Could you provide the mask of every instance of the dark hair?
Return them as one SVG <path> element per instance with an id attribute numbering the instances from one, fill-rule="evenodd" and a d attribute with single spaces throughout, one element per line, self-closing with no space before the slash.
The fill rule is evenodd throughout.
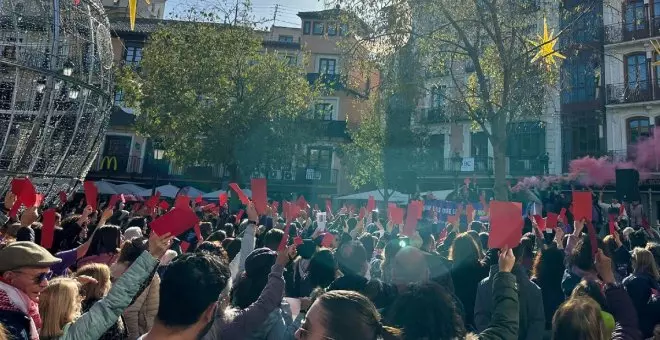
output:
<path id="1" fill-rule="evenodd" d="M 475 241 L 468 233 L 461 233 L 453 240 L 450 252 L 450 258 L 453 262 L 455 266 L 471 265 L 478 264 L 482 258 L 478 244 Z"/>
<path id="2" fill-rule="evenodd" d="M 366 297 L 356 292 L 338 290 L 325 293 L 316 300 L 322 308 L 322 317 L 326 332 L 325 337 L 335 339 L 377 339 L 380 335 L 384 340 L 399 339 L 400 333 L 398 329 L 387 327 L 382 325 L 380 315 L 371 301 Z"/>
<path id="3" fill-rule="evenodd" d="M 194 251 L 198 253 L 205 252 L 214 255 L 218 257 L 227 263 L 228 257 L 226 252 L 222 246 L 213 242 L 205 241 L 198 245 L 198 247 Z"/>
<path id="4" fill-rule="evenodd" d="M 227 238 L 229 239 L 225 239 L 225 241 L 229 240 L 231 241 L 228 241 L 226 247 L 225 244 L 224 240 L 223 243 L 223 248 L 226 250 L 228 257 L 229 262 L 233 261 L 236 255 L 237 256 L 240 251 L 242 240 L 240 239 L 231 239 Z"/>
<path id="5" fill-rule="evenodd" d="M 633 249 L 637 247 L 643 248 L 647 246 L 648 240 L 646 233 L 643 229 L 638 229 L 629 235 L 630 245 L 630 249 Z"/>
<path id="6" fill-rule="evenodd" d="M 268 281 L 268 277 L 270 273 L 270 269 L 274 264 L 276 260 L 276 253 L 268 248 L 261 248 L 253 251 L 247 258 L 245 264 L 245 270 L 232 288 L 230 294 L 232 305 L 242 309 L 246 308 L 256 301 L 265 287 Z"/>
<path id="7" fill-rule="evenodd" d="M 367 261 L 366 251 L 360 242 L 355 241 L 342 244 L 338 249 L 335 255 L 338 265 L 338 267 L 344 275 L 360 275 Z"/>
<path id="8" fill-rule="evenodd" d="M 467 332 L 459 311 L 452 297 L 445 288 L 434 282 L 410 284 L 407 290 L 398 296 L 385 315 L 387 323 L 403 329 L 403 338 L 407 340 L 420 339 L 463 339 Z"/>
<path id="9" fill-rule="evenodd" d="M 488 249 L 489 234 L 486 232 L 481 232 L 479 235 L 480 240 L 482 248 L 483 249 Z"/>
<path id="10" fill-rule="evenodd" d="M 364 248 L 368 258 L 371 258 L 374 251 L 375 243 L 376 245 L 377 240 L 375 237 L 370 234 L 366 234 L 359 238 L 359 240 L 362 244 Z"/>
<path id="11" fill-rule="evenodd" d="M 166 271 L 162 274 L 160 286 L 159 305 L 157 317 L 160 322 L 169 327 L 186 327 L 195 324 L 207 308 L 218 300 L 221 293 L 226 286 L 231 274 L 227 265 L 216 256 L 204 252 L 200 253 L 188 253 L 177 257 L 169 264 Z"/>
<path id="12" fill-rule="evenodd" d="M 656 263 L 660 269 L 660 244 L 654 242 L 650 242 L 648 243 L 647 244 L 646 249 L 650 251 L 652 253 Z"/>
<path id="13" fill-rule="evenodd" d="M 578 241 L 575 247 L 571 253 L 568 257 L 568 263 L 577 267 L 582 270 L 587 271 L 594 269 L 594 260 L 592 252 L 592 249 L 588 235 L 583 235 Z"/>
<path id="14" fill-rule="evenodd" d="M 228 238 L 233 238 L 234 236 L 234 234 L 235 228 L 233 223 L 225 223 L 224 226 L 220 227 L 220 230 L 224 230 Z"/>
<path id="15" fill-rule="evenodd" d="M 133 263 L 144 251 L 148 249 L 148 240 L 145 238 L 134 238 L 136 239 L 124 241 L 120 249 L 118 262 Z"/>
<path id="16" fill-rule="evenodd" d="M 214 232 L 206 238 L 206 241 L 215 242 L 220 242 L 222 243 L 227 237 L 225 231 L 221 230 L 218 230 Z"/>
<path id="17" fill-rule="evenodd" d="M 277 250 L 278 247 L 281 241 L 284 236 L 284 232 L 280 229 L 275 228 L 270 230 L 264 235 L 263 241 L 263 245 L 273 250 Z"/>
<path id="18" fill-rule="evenodd" d="M 600 286 L 598 282 L 591 280 L 583 280 L 578 283 L 573 290 L 569 299 L 573 299 L 584 296 L 589 297 L 595 301 L 599 304 L 602 310 L 608 311 L 606 299 Z"/>
<path id="19" fill-rule="evenodd" d="M 485 231 L 483 223 L 479 221 L 472 221 L 470 224 L 470 230 L 474 231 L 478 233 Z"/>
<path id="20" fill-rule="evenodd" d="M 144 230 L 144 229 L 147 225 L 146 221 L 144 217 L 134 217 L 129 219 L 127 224 L 126 228 L 134 227 L 138 227 L 142 230 Z"/>
<path id="21" fill-rule="evenodd" d="M 105 253 L 118 253 L 119 251 L 121 239 L 121 231 L 119 227 L 114 225 L 105 225 L 100 227 L 94 234 L 88 251 L 86 256 L 99 255 Z"/>
<path id="22" fill-rule="evenodd" d="M 307 270 L 308 274 L 308 278 L 311 286 L 315 288 L 319 287 L 324 288 L 329 286 L 334 280 L 336 275 L 337 265 L 333 253 L 328 249 L 321 249 L 314 254 L 311 259 Z"/>
<path id="23" fill-rule="evenodd" d="M 537 255 L 534 262 L 532 272 L 532 276 L 536 278 L 539 285 L 542 289 L 545 287 L 560 287 L 565 268 L 564 261 L 564 251 L 552 246 L 547 248 L 540 250 Z"/>
<path id="24" fill-rule="evenodd" d="M 348 227 L 349 231 L 351 231 L 356 227 L 358 222 L 356 218 L 349 218 L 346 222 L 346 223 Z"/>
<path id="25" fill-rule="evenodd" d="M 213 228 L 211 223 L 209 222 L 203 222 L 199 225 L 202 238 L 205 239 L 209 237 L 213 231 Z"/>

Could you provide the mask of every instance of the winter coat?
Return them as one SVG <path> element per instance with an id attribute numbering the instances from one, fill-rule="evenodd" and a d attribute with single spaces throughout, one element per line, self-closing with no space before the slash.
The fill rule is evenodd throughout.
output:
<path id="1" fill-rule="evenodd" d="M 632 301 L 630 297 L 623 287 L 619 286 L 607 286 L 604 293 L 607 305 L 610 307 L 611 313 L 616 321 L 614 330 L 611 337 L 612 340 L 637 340 L 642 339 L 642 334 L 639 329 L 638 316 Z"/>
<path id="2" fill-rule="evenodd" d="M 559 283 L 553 286 L 549 284 L 545 285 L 541 281 L 536 278 L 532 278 L 532 282 L 541 288 L 541 292 L 543 300 L 543 305 L 545 316 L 545 330 L 552 330 L 552 319 L 556 311 L 559 307 L 566 299 L 566 297 Z"/>
<path id="3" fill-rule="evenodd" d="M 542 339 L 545 328 L 545 317 L 541 289 L 534 283 L 529 278 L 523 266 L 516 264 L 511 272 L 516 278 L 519 295 L 519 330 L 517 339 L 522 340 L 527 340 Z M 485 330 L 491 322 L 493 307 L 493 302 L 492 297 L 494 276 L 500 271 L 496 265 L 490 267 L 490 272 L 488 277 L 481 281 L 477 291 L 476 302 L 474 309 L 474 319 L 476 328 L 479 332 Z"/>
<path id="4" fill-rule="evenodd" d="M 396 285 L 387 284 L 379 280 L 369 280 L 363 276 L 355 275 L 345 275 L 336 279 L 328 286 L 327 291 L 338 290 L 347 290 L 359 292 L 370 299 L 378 309 L 386 308 L 393 303 L 398 295 L 398 291 Z"/>
<path id="5" fill-rule="evenodd" d="M 510 273 L 497 272 L 493 278 L 492 291 L 493 309 L 489 326 L 477 335 L 468 335 L 467 339 L 492 340 L 514 340 L 518 339 L 519 320 L 519 296 L 516 281 L 516 277 Z"/>
<path id="6" fill-rule="evenodd" d="M 160 278 L 158 274 L 154 274 L 150 281 L 144 284 L 141 288 L 136 298 L 124 312 L 123 316 L 128 334 L 128 339 L 133 340 L 137 339 L 141 335 L 147 333 L 151 328 L 158 311 L 160 290 Z M 125 263 L 117 263 L 112 268 L 112 277 L 115 279 L 121 276 L 127 268 Z"/>
<path id="7" fill-rule="evenodd" d="M 258 327 L 254 331 L 250 336 L 246 337 L 246 340 L 293 340 L 295 333 L 300 326 L 304 317 L 304 314 L 300 314 L 293 320 L 291 308 L 287 301 L 283 299 L 280 307 L 271 312 L 263 323 Z"/>
<path id="8" fill-rule="evenodd" d="M 59 340 L 80 340 L 99 339 L 112 325 L 116 323 L 123 310 L 127 308 L 139 290 L 142 282 L 146 280 L 156 268 L 158 264 L 158 259 L 154 258 L 151 254 L 145 251 L 138 258 L 120 278 L 115 283 L 109 292 L 108 295 L 93 305 L 90 309 L 74 322 L 66 324 L 63 329 L 63 335 L 57 338 Z M 42 338 L 42 340 L 50 340 Z"/>
<path id="9" fill-rule="evenodd" d="M 654 304 L 649 303 L 652 295 L 652 290 L 660 291 L 660 283 L 647 273 L 635 273 L 637 274 L 632 274 L 623 280 L 623 284 L 630 297 L 639 317 L 640 328 L 645 338 L 652 337 L 654 328 L 656 324 L 660 323 L 660 314 L 653 310 Z"/>
<path id="10" fill-rule="evenodd" d="M 583 279 L 599 281 L 598 277 L 592 273 L 583 271 L 576 267 L 572 266 L 566 268 L 563 276 L 561 285 L 563 291 L 566 296 L 570 296 L 573 290 L 580 282 Z"/>
<path id="11" fill-rule="evenodd" d="M 122 340 L 127 339 L 128 335 L 123 318 L 120 316 L 115 324 L 113 324 L 98 340 Z M 101 299 L 89 299 L 82 302 L 83 307 L 82 312 L 87 312 L 94 304 Z"/>
<path id="12" fill-rule="evenodd" d="M 455 294 L 459 299 L 464 307 L 465 313 L 465 318 L 464 322 L 467 329 L 474 329 L 474 309 L 478 287 L 481 281 L 488 276 L 489 268 L 481 265 L 479 262 L 472 265 L 462 266 L 453 265 L 451 275 L 454 286 Z"/>

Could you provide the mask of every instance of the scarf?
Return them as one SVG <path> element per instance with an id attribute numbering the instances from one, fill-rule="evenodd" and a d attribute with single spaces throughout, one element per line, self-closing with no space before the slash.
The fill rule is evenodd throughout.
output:
<path id="1" fill-rule="evenodd" d="M 0 309 L 11 311 L 18 311 L 23 313 L 29 317 L 30 321 L 30 340 L 39 340 L 39 330 L 42 326 L 42 322 L 39 313 L 38 304 L 33 301 L 25 294 L 18 289 L 5 282 L 0 280 Z"/>

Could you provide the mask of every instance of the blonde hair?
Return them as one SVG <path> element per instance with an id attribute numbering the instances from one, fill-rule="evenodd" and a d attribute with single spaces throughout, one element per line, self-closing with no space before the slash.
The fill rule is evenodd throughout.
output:
<path id="1" fill-rule="evenodd" d="M 649 274 L 657 281 L 660 280 L 660 276 L 655 259 L 650 251 L 643 248 L 637 247 L 633 249 L 632 256 L 632 265 L 634 273 L 643 272 Z"/>
<path id="2" fill-rule="evenodd" d="M 8 336 L 6 330 L 2 324 L 0 324 L 0 340 L 8 340 Z"/>
<path id="3" fill-rule="evenodd" d="M 610 335 L 607 333 L 604 321 L 601 314 L 601 308 L 597 302 L 591 298 L 586 296 L 582 296 L 575 298 L 571 298 L 561 305 L 554 315 L 552 325 L 552 340 L 572 339 L 593 340 L 601 340 L 610 339 Z"/>
<path id="4" fill-rule="evenodd" d="M 58 337 L 63 335 L 63 326 L 73 321 L 80 315 L 81 309 L 81 298 L 79 294 L 79 287 L 76 280 L 68 278 L 57 278 L 50 282 L 41 294 L 39 305 L 39 311 L 42 318 L 42 328 L 40 334 L 42 338 Z"/>
<path id="5" fill-rule="evenodd" d="M 95 263 L 89 264 L 82 267 L 76 272 L 76 276 L 88 276 L 96 279 L 98 283 L 86 283 L 81 285 L 80 290 L 80 294 L 86 299 L 100 299 L 106 296 L 111 286 L 110 280 L 111 274 L 109 267 L 105 264 Z"/>

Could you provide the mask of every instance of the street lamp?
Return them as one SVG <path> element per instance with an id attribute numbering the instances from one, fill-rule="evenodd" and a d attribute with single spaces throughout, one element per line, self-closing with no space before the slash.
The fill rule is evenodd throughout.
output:
<path id="1" fill-rule="evenodd" d="M 63 70 L 62 71 L 64 76 L 68 76 L 68 77 L 72 76 L 74 69 L 75 65 L 69 60 L 67 60 L 64 64 Z"/>
<path id="2" fill-rule="evenodd" d="M 165 151 L 154 145 L 153 152 L 153 157 L 156 162 L 154 184 L 152 190 L 152 196 L 155 196 L 159 173 L 159 164 L 157 163 L 163 159 Z"/>

